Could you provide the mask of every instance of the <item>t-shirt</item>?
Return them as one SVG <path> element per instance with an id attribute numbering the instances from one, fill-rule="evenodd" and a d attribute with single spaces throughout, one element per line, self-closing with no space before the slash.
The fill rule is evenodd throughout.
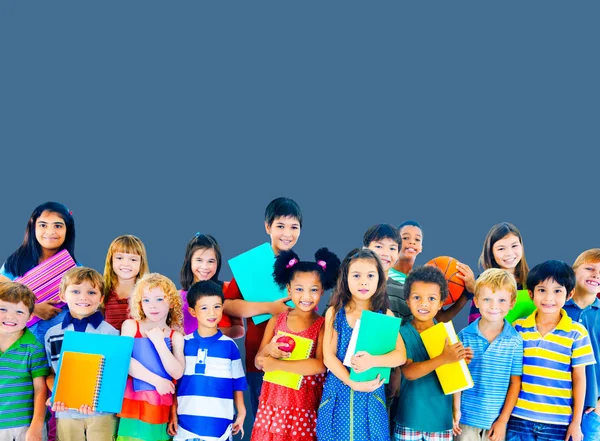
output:
<path id="1" fill-rule="evenodd" d="M 586 365 L 586 396 L 584 404 L 584 408 L 596 407 L 600 394 L 600 363 L 598 363 L 600 355 L 600 300 L 596 299 L 593 303 L 584 309 L 581 309 L 572 299 L 566 302 L 564 309 L 574 322 L 582 324 L 588 332 L 590 338 L 591 344 L 597 363 Z"/>
<path id="2" fill-rule="evenodd" d="M 401 425 L 416 430 L 426 432 L 439 432 L 451 430 L 453 426 L 452 413 L 452 395 L 445 395 L 434 371 L 416 380 L 408 380 L 403 376 L 401 380 L 399 403 L 394 421 Z M 422 362 L 430 359 L 419 333 L 410 322 L 401 326 L 400 333 L 405 345 L 407 358 L 415 362 Z"/>
<path id="3" fill-rule="evenodd" d="M 461 407 L 461 424 L 488 430 L 500 414 L 504 404 L 510 383 L 511 376 L 522 376 L 523 348 L 523 339 L 508 321 L 504 320 L 504 326 L 502 331 L 491 343 L 484 337 L 479 328 L 480 319 L 477 320 L 457 334 L 464 346 L 472 348 L 474 356 L 468 367 L 475 386 L 462 392 Z"/>
<path id="4" fill-rule="evenodd" d="M 397 317 L 402 319 L 402 323 L 407 323 L 411 321 L 413 317 L 404 297 L 404 283 L 400 283 L 394 280 L 390 277 L 387 279 L 386 288 L 388 297 L 390 304 L 390 309 L 394 314 Z"/>
<path id="5" fill-rule="evenodd" d="M 49 375 L 50 371 L 43 346 L 26 327 L 23 335 L 4 352 L 0 352 L 0 430 L 11 428 L 25 427 L 30 425 L 33 414 L 33 406 L 34 396 L 33 379 Z"/>
<path id="6" fill-rule="evenodd" d="M 105 304 L 105 310 L 104 314 L 105 320 L 108 323 L 120 332 L 123 322 L 129 318 L 129 298 L 120 299 L 117 293 L 113 291 L 109 294 Z"/>
<path id="7" fill-rule="evenodd" d="M 583 325 L 573 322 L 564 310 L 561 310 L 561 318 L 556 328 L 542 337 L 536 327 L 536 311 L 526 318 L 515 321 L 514 327 L 521 335 L 524 341 L 524 350 L 522 384 L 518 399 L 512 414 L 516 417 L 536 422 L 561 425 L 569 425 L 572 418 L 572 367 L 585 366 L 596 362 L 593 353 L 588 333 Z"/>
<path id="8" fill-rule="evenodd" d="M 404 285 L 407 275 L 393 268 L 388 269 L 388 277 L 402 285 Z"/>
<path id="9" fill-rule="evenodd" d="M 225 435 L 230 433 L 234 415 L 234 391 L 242 391 L 246 389 L 247 385 L 238 348 L 232 339 L 223 335 L 220 331 L 210 337 L 200 337 L 197 330 L 184 337 L 184 345 L 185 367 L 184 374 L 178 383 L 177 394 L 177 408 L 179 428 L 174 441 L 199 438 L 208 441 L 223 439 L 230 439 Z"/>

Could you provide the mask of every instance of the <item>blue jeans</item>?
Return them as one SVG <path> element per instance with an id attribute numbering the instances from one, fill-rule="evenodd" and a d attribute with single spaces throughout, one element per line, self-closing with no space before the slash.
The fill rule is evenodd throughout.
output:
<path id="1" fill-rule="evenodd" d="M 583 415 L 581 428 L 584 436 L 584 441 L 600 440 L 600 416 L 594 411 Z"/>
<path id="2" fill-rule="evenodd" d="M 505 441 L 564 441 L 568 425 L 563 425 L 535 422 L 511 416 L 508 422 L 507 427 L 506 437 Z"/>
<path id="3" fill-rule="evenodd" d="M 259 400 L 260 395 L 263 381 L 263 372 L 247 372 L 246 377 L 248 384 L 249 388 L 250 402 L 252 408 L 254 419 L 257 413 Z"/>

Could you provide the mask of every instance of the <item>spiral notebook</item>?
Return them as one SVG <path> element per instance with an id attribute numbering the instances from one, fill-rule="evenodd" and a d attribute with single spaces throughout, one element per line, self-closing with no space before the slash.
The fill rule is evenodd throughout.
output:
<path id="1" fill-rule="evenodd" d="M 263 380 L 269 382 L 297 390 L 299 390 L 302 384 L 303 376 L 299 374 L 283 371 L 272 371 L 264 374 Z M 314 342 L 310 339 L 293 334 L 287 333 L 282 331 L 278 331 L 277 335 L 286 335 L 292 337 L 296 343 L 293 351 L 291 352 L 290 357 L 282 360 L 288 361 L 308 359 L 310 357 Z"/>
<path id="2" fill-rule="evenodd" d="M 88 405 L 95 411 L 97 407 L 104 367 L 104 356 L 100 354 L 90 354 L 67 351 L 63 353 L 60 374 L 58 377 L 53 400 L 64 403 L 69 408 L 78 409 L 83 405 Z"/>

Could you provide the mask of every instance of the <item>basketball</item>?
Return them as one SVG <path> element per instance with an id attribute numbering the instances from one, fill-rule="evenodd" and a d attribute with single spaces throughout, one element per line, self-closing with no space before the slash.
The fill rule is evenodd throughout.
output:
<path id="1" fill-rule="evenodd" d="M 448 283 L 449 294 L 444 304 L 445 305 L 449 305 L 455 302 L 463 294 L 465 286 L 464 281 L 457 276 L 458 272 L 457 267 L 457 260 L 448 256 L 440 256 L 429 261 L 426 265 L 434 266 L 440 269 Z"/>

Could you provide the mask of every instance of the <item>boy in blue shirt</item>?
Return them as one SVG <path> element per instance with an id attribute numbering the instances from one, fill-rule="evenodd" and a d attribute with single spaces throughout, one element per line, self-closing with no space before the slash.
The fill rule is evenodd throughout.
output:
<path id="1" fill-rule="evenodd" d="M 573 297 L 565 303 L 564 309 L 572 320 L 582 324 L 588 331 L 595 359 L 600 361 L 600 301 L 597 297 L 600 292 L 600 248 L 588 250 L 579 255 L 573 266 L 576 278 L 576 282 Z M 585 440 L 600 440 L 600 364 L 596 363 L 592 365 L 587 365 L 585 370 L 586 382 L 586 392 L 584 402 L 584 412 L 582 418 L 581 429 Z"/>
<path id="2" fill-rule="evenodd" d="M 521 383 L 523 352 L 523 339 L 505 318 L 516 302 L 517 286 L 514 277 L 505 270 L 494 268 L 483 272 L 475 283 L 474 301 L 482 316 L 458 334 L 462 344 L 473 349 L 473 358 L 468 366 L 474 382 L 474 387 L 454 395 L 455 421 L 455 441 L 504 441 L 507 424 L 519 394 Z"/>

